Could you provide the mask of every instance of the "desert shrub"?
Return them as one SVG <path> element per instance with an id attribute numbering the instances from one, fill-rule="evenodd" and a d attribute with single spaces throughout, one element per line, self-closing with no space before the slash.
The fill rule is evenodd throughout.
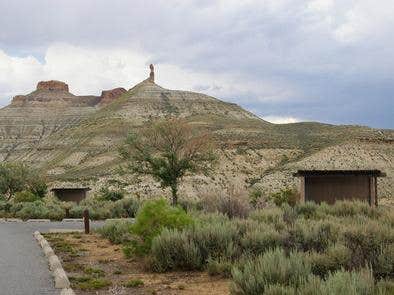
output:
<path id="1" fill-rule="evenodd" d="M 304 281 L 307 279 L 311 271 L 309 263 L 304 258 L 302 254 L 293 251 L 287 258 L 283 250 L 277 248 L 248 261 L 241 267 L 234 267 L 232 271 L 232 277 L 233 281 L 231 287 L 233 294 L 263 294 L 268 286 L 273 285 L 292 286 L 296 288 Z"/>
<path id="2" fill-rule="evenodd" d="M 320 252 L 324 251 L 331 244 L 336 242 L 338 238 L 338 230 L 336 226 L 332 223 L 328 221 L 318 221 L 311 223 L 301 219 L 287 229 L 283 236 L 283 247 L 288 250 L 292 250 L 307 251 L 314 250 Z"/>
<path id="3" fill-rule="evenodd" d="M 218 212 L 222 213 L 226 215 L 230 218 L 238 217 L 243 218 L 247 217 L 250 211 L 250 206 L 248 197 L 245 191 L 235 188 L 231 188 L 224 194 L 220 192 L 216 192 L 203 195 L 201 197 L 200 205 L 203 210 L 207 212 Z"/>
<path id="4" fill-rule="evenodd" d="M 376 285 L 376 294 L 381 295 L 389 295 L 394 294 L 394 281 L 382 280 L 380 280 Z"/>
<path id="5" fill-rule="evenodd" d="M 218 258 L 223 256 L 229 258 L 235 255 L 238 250 L 239 250 L 237 246 L 240 238 L 236 224 L 229 222 L 224 223 L 202 224 L 193 228 L 190 233 L 192 239 L 197 246 L 200 252 L 202 259 L 205 264 L 208 258 Z"/>
<path id="6" fill-rule="evenodd" d="M 371 271 L 367 269 L 355 272 L 338 271 L 334 273 L 329 275 L 327 279 L 322 283 L 320 288 L 321 292 L 320 294 L 352 294 L 356 295 L 361 294 L 373 294 L 374 286 L 374 280 Z"/>
<path id="7" fill-rule="evenodd" d="M 133 246 L 137 253 L 143 254 L 144 253 L 148 253 L 151 248 L 153 238 L 159 234 L 164 228 L 175 229 L 181 229 L 193 224 L 193 220 L 191 216 L 187 214 L 184 210 L 179 207 L 170 206 L 165 199 L 159 199 L 145 202 L 137 214 L 135 222 L 132 227 L 132 233 L 138 237 L 138 240 L 134 240 Z"/>
<path id="8" fill-rule="evenodd" d="M 216 259 L 208 258 L 207 265 L 207 271 L 210 276 L 220 276 L 225 278 L 229 278 L 231 275 L 231 271 L 233 266 L 233 262 L 230 260 L 226 258 L 218 258 Z"/>
<path id="9" fill-rule="evenodd" d="M 70 216 L 74 218 L 82 218 L 84 210 L 88 208 L 90 218 L 94 220 L 101 220 L 106 219 L 112 217 L 111 212 L 114 206 L 114 202 L 110 201 L 102 201 L 97 198 L 86 198 L 80 202 L 80 204 L 70 209 Z"/>
<path id="10" fill-rule="evenodd" d="M 373 270 L 375 277 L 379 278 L 394 278 L 394 244 L 390 244 L 390 245 L 383 246 L 379 252 L 375 263 L 373 266 Z"/>
<path id="11" fill-rule="evenodd" d="M 111 206 L 111 210 L 110 214 L 112 218 L 134 218 L 136 215 L 138 211 L 141 202 L 131 197 L 128 197 L 114 202 L 113 206 Z"/>
<path id="12" fill-rule="evenodd" d="M 260 226 L 252 230 L 247 231 L 241 240 L 241 245 L 243 250 L 251 254 L 256 255 L 262 254 L 268 250 L 281 246 L 282 242 L 282 234 L 277 231 L 272 227 L 264 226 Z"/>
<path id="13" fill-rule="evenodd" d="M 46 207 L 42 201 L 38 200 L 39 201 L 29 202 L 23 203 L 23 204 L 20 210 L 15 213 L 16 217 L 26 220 L 27 219 L 40 219 L 48 217 L 49 211 Z"/>
<path id="14" fill-rule="evenodd" d="M 250 214 L 250 219 L 253 220 L 263 223 L 272 224 L 275 228 L 275 229 L 279 231 L 285 228 L 286 226 L 283 220 L 283 209 L 282 209 L 278 207 L 268 207 L 263 209 L 257 210 L 255 211 Z"/>
<path id="15" fill-rule="evenodd" d="M 300 196 L 296 189 L 291 188 L 287 188 L 271 194 L 269 198 L 278 206 L 282 206 L 283 204 L 287 204 L 293 207 L 296 205 L 300 198 Z"/>
<path id="16" fill-rule="evenodd" d="M 335 225 L 327 221 L 319 221 L 312 224 L 303 222 L 302 229 L 303 227 L 304 234 L 303 249 L 304 251 L 313 250 L 320 252 L 325 251 L 329 245 L 336 242 L 338 238 L 338 230 Z"/>
<path id="17" fill-rule="evenodd" d="M 333 205 L 327 206 L 320 206 L 320 208 L 324 213 L 339 217 L 353 217 L 359 215 L 365 216 L 371 218 L 379 218 L 380 214 L 379 210 L 365 202 L 357 201 L 336 201 Z"/>
<path id="18" fill-rule="evenodd" d="M 319 206 L 316 203 L 312 202 L 307 202 L 303 203 L 300 203 L 295 206 L 295 210 L 298 215 L 302 216 L 306 219 L 310 219 L 315 217 L 317 215 L 317 211 Z"/>
<path id="19" fill-rule="evenodd" d="M 109 221 L 106 221 L 104 225 L 100 228 L 97 231 L 104 237 L 110 240 L 112 243 L 117 244 L 125 243 L 130 242 L 132 238 L 130 233 L 132 225 L 133 224 L 129 221 L 125 220 L 113 220 Z"/>
<path id="20" fill-rule="evenodd" d="M 267 201 L 261 189 L 255 188 L 249 192 L 249 201 L 252 206 L 256 209 L 265 207 L 267 205 Z"/>
<path id="21" fill-rule="evenodd" d="M 382 249 L 391 246 L 394 242 L 394 230 L 389 227 L 373 221 L 362 224 L 355 224 L 347 227 L 343 230 L 342 237 L 344 244 L 351 250 L 352 254 L 351 265 L 353 268 L 362 267 L 367 263 L 371 263 L 373 270 L 378 264 L 378 258 Z"/>
<path id="22" fill-rule="evenodd" d="M 340 270 L 329 274 L 325 281 L 316 276 L 309 276 L 307 280 L 299 287 L 297 294 L 308 295 L 332 295 L 336 294 L 363 295 L 375 294 L 376 290 L 373 277 L 369 269 L 363 269 L 359 271 L 347 272 L 343 270 Z"/>
<path id="23" fill-rule="evenodd" d="M 274 284 L 276 285 L 269 285 L 265 288 L 264 295 L 295 295 L 296 293 L 295 289 L 293 287 L 280 285 L 278 284 Z"/>
<path id="24" fill-rule="evenodd" d="M 65 216 L 65 211 L 63 207 L 61 202 L 53 198 L 47 197 L 41 200 L 37 200 L 33 202 L 29 202 L 17 203 L 12 206 L 10 211 L 12 211 L 14 216 L 25 220 L 28 219 L 41 219 L 62 220 Z"/>
<path id="25" fill-rule="evenodd" d="M 151 248 L 152 266 L 154 270 L 160 272 L 177 269 L 182 270 L 197 270 L 202 268 L 202 259 L 198 248 L 193 241 L 189 238 L 187 233 L 183 231 L 164 229 L 158 236 L 153 239 Z"/>
<path id="26" fill-rule="evenodd" d="M 283 218 L 283 222 L 288 226 L 293 226 L 296 221 L 298 217 L 296 210 L 292 207 L 286 203 L 285 202 L 282 206 L 283 213 L 282 218 Z"/>
<path id="27" fill-rule="evenodd" d="M 111 190 L 106 187 L 102 187 L 104 188 L 101 188 L 98 194 L 98 198 L 105 201 L 112 201 L 114 202 L 123 199 L 124 195 L 125 194 L 121 191 L 117 190 Z"/>
<path id="28" fill-rule="evenodd" d="M 65 204 L 56 198 L 54 197 L 48 197 L 50 196 L 43 198 L 43 200 L 44 204 L 48 211 L 48 212 L 45 218 L 47 218 L 53 220 L 62 220 L 66 215 L 65 208 Z"/>
<path id="29" fill-rule="evenodd" d="M 193 216 L 196 218 L 196 223 L 203 224 L 222 223 L 231 221 L 227 218 L 229 217 L 221 213 L 215 212 L 216 213 L 194 212 Z"/>
<path id="30" fill-rule="evenodd" d="M 322 253 L 312 252 L 308 254 L 308 258 L 311 264 L 312 273 L 319 276 L 323 278 L 331 272 L 339 270 L 343 268 L 348 268 L 351 256 L 351 253 L 349 249 L 343 245 L 339 244 L 336 244 L 329 247 L 326 252 Z"/>
<path id="31" fill-rule="evenodd" d="M 39 197 L 33 193 L 25 190 L 26 191 L 22 191 L 15 193 L 13 200 L 14 203 L 33 202 L 39 200 Z"/>

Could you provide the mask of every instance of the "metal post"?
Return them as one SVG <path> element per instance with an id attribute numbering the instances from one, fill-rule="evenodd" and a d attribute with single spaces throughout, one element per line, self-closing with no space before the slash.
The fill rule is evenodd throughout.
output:
<path id="1" fill-rule="evenodd" d="M 90 232 L 90 225 L 89 214 L 89 210 L 87 209 L 85 209 L 83 213 L 84 219 L 85 234 L 89 234 Z"/>

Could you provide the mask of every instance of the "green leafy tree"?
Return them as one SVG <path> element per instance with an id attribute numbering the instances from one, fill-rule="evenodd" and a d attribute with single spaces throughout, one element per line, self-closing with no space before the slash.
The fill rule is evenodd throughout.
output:
<path id="1" fill-rule="evenodd" d="M 143 129 L 139 132 L 130 134 L 125 143 L 120 150 L 121 155 L 130 163 L 129 167 L 133 172 L 144 175 L 150 175 L 160 182 L 161 186 L 165 188 L 170 187 L 172 194 L 172 204 L 176 205 L 178 201 L 178 186 L 182 178 L 189 173 L 208 173 L 215 159 L 213 151 L 213 142 L 209 134 L 203 134 L 181 119 L 161 120 L 149 127 Z"/>
<path id="2" fill-rule="evenodd" d="M 41 198 L 45 196 L 47 192 L 47 187 L 44 179 L 33 170 L 28 168 L 26 165 L 19 163 L 2 163 L 0 166 L 0 195 L 2 195 L 8 200 L 12 198 L 17 192 L 28 191 Z"/>

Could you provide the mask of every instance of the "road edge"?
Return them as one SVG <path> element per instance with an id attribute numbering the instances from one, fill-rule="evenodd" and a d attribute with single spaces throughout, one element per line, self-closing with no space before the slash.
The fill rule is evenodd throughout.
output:
<path id="1" fill-rule="evenodd" d="M 34 231 L 33 235 L 36 240 L 41 247 L 43 251 L 45 256 L 48 260 L 48 264 L 54 278 L 55 289 L 61 289 L 60 295 L 75 295 L 74 291 L 71 289 L 69 280 L 66 273 L 63 268 L 61 263 L 58 257 L 53 250 L 45 238 L 41 234 L 39 231 Z"/>

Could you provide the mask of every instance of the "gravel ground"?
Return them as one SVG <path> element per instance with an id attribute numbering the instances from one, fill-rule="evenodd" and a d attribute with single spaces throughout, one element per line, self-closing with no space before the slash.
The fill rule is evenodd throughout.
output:
<path id="1" fill-rule="evenodd" d="M 58 228 L 61 229 L 83 229 L 83 223 L 79 222 L 48 222 L 38 223 L 16 222 L 0 222 L 0 295 L 35 295 L 58 294 L 61 292 L 55 289 L 52 276 L 48 268 L 47 261 L 40 247 L 32 235 L 34 231 L 46 232 L 50 229 Z M 102 223 L 95 221 L 92 225 L 93 228 L 99 227 Z"/>

